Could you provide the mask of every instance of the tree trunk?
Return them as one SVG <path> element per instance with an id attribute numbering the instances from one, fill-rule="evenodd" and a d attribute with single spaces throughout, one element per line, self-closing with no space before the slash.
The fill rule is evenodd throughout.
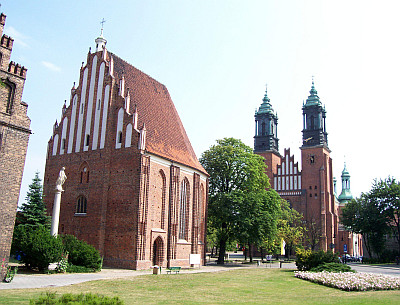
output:
<path id="1" fill-rule="evenodd" d="M 250 263 L 254 262 L 253 261 L 253 259 L 252 246 L 253 245 L 249 244 L 249 255 Z"/>
<path id="2" fill-rule="evenodd" d="M 262 246 L 260 250 L 261 254 L 261 262 L 264 262 L 264 249 Z"/>
<path id="3" fill-rule="evenodd" d="M 366 249 L 370 258 L 372 258 L 372 255 L 370 245 L 368 239 L 367 234 L 363 234 L 362 236 L 364 241 L 364 243 L 366 247 Z"/>
<path id="4" fill-rule="evenodd" d="M 219 264 L 223 265 L 224 263 L 225 254 L 226 250 L 226 242 L 227 240 L 223 238 L 220 239 L 219 248 L 219 254 L 217 262 L 217 264 Z"/>

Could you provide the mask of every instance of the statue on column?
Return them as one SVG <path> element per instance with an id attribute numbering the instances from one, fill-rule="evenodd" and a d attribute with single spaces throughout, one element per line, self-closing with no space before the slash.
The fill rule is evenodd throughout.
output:
<path id="1" fill-rule="evenodd" d="M 61 194 L 63 191 L 62 186 L 67 178 L 66 174 L 65 173 L 65 167 L 62 167 L 61 171 L 60 169 L 59 175 L 56 182 L 54 202 L 53 207 L 52 216 L 51 233 L 53 236 L 57 236 L 58 234 L 59 217 L 60 213 Z"/>
<path id="2" fill-rule="evenodd" d="M 56 182 L 56 190 L 61 190 L 62 192 L 62 186 L 67 178 L 66 174 L 65 173 L 65 167 L 62 167 L 62 168 L 59 173 L 59 175 Z"/>

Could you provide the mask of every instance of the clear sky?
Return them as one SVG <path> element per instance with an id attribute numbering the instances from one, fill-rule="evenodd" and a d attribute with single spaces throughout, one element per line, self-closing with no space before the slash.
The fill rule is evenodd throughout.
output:
<path id="1" fill-rule="evenodd" d="M 261 104 L 266 84 L 273 108 L 279 114 L 278 133 L 281 154 L 288 146 L 299 163 L 302 131 L 302 103 L 308 96 L 313 75 L 318 94 L 327 111 L 328 142 L 333 160 L 334 174 L 339 180 L 345 159 L 351 178 L 351 190 L 356 197 L 370 189 L 373 179 L 393 176 L 399 180 L 400 163 L 397 159 L 399 153 L 400 51 L 399 34 L 400 26 L 400 1 L 339 0 L 245 1 L 226 0 L 212 1 L 205 0 L 91 1 L 43 1 L 4 0 L 0 10 L 8 16 L 4 33 L 15 38 L 12 59 L 28 68 L 23 100 L 29 104 L 28 114 L 32 121 L 31 126 L 33 133 L 30 138 L 19 203 L 24 201 L 29 184 L 37 170 L 43 177 L 47 145 L 55 120 L 60 121 L 62 105 L 66 99 L 68 105 L 73 82 L 79 82 L 79 69 L 87 54 L 89 47 L 95 48 L 94 40 L 100 33 L 100 21 L 105 18 L 104 31 L 108 49 L 165 85 L 168 89 L 198 157 L 218 139 L 225 137 L 239 138 L 253 148 L 254 124 L 254 111 Z"/>

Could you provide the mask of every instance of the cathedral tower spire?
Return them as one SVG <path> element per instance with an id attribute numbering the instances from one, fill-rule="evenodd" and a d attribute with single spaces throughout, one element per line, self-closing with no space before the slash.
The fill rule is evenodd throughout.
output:
<path id="1" fill-rule="evenodd" d="M 254 152 L 273 151 L 277 153 L 279 149 L 278 144 L 279 139 L 277 137 L 277 123 L 278 119 L 277 115 L 274 111 L 271 104 L 267 94 L 267 88 L 263 100 L 263 101 L 258 110 L 255 114 L 255 125 L 254 148 Z"/>
<path id="2" fill-rule="evenodd" d="M 327 135 L 325 122 L 326 116 L 326 112 L 325 107 L 323 107 L 316 90 L 314 85 L 314 81 L 313 79 L 310 94 L 302 108 L 303 110 L 303 147 L 322 146 L 328 147 Z"/>
<path id="3" fill-rule="evenodd" d="M 350 186 L 350 175 L 347 169 L 346 164 L 345 162 L 344 164 L 344 168 L 342 172 L 341 178 L 342 182 L 342 189 L 341 193 L 338 198 L 339 202 L 342 203 L 346 203 L 350 201 L 353 197 L 351 193 Z"/>

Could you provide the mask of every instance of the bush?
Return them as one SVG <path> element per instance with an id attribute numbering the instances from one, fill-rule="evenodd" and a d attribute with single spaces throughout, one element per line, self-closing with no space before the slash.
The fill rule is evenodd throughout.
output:
<path id="1" fill-rule="evenodd" d="M 351 267 L 345 264 L 330 262 L 332 263 L 324 263 L 318 266 L 311 269 L 310 271 L 313 272 L 322 272 L 322 271 L 338 273 L 341 272 L 355 272 L 355 271 L 351 269 Z"/>
<path id="2" fill-rule="evenodd" d="M 75 236 L 71 235 L 65 235 L 61 237 L 66 250 L 69 254 L 68 259 L 69 263 L 76 266 L 82 266 L 96 271 L 101 270 L 102 264 L 102 259 L 99 253 L 93 246 L 88 244 L 84 241 L 79 240 Z"/>
<path id="3" fill-rule="evenodd" d="M 296 250 L 296 265 L 299 271 L 307 271 L 324 263 L 329 263 L 333 262 L 336 263 L 340 263 L 337 255 L 330 251 L 325 252 L 321 250 L 319 251 L 315 251 L 300 249 Z"/>
<path id="4" fill-rule="evenodd" d="M 70 264 L 69 263 L 66 269 L 66 272 L 69 273 L 87 273 L 94 272 L 97 271 L 92 268 L 88 268 L 83 266 L 78 266 Z"/>
<path id="5" fill-rule="evenodd" d="M 36 268 L 42 271 L 47 269 L 50 263 L 56 262 L 60 260 L 64 251 L 64 247 L 60 238 L 52 236 L 48 228 L 42 225 L 36 226 L 20 225 L 15 228 L 13 240 L 13 252 L 22 252 L 21 261 L 29 268 Z"/>
<path id="6" fill-rule="evenodd" d="M 37 299 L 31 299 L 30 302 L 31 305 L 37 305 L 60 304 L 74 304 L 79 305 L 77 304 L 104 305 L 122 305 L 125 303 L 117 297 L 112 298 L 100 295 L 88 293 L 89 294 L 64 294 L 58 298 L 55 293 L 48 292 L 44 295 L 42 295 Z"/>

